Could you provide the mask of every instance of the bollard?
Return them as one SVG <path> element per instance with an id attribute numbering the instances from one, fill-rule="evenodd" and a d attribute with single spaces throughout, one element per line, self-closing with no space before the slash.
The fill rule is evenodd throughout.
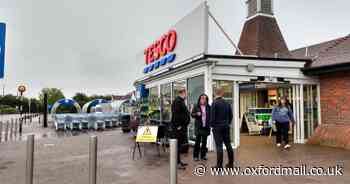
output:
<path id="1" fill-rule="evenodd" d="M 15 119 L 15 123 L 14 136 L 17 137 L 18 123 L 17 119 Z"/>
<path id="2" fill-rule="evenodd" d="M 8 139 L 8 133 L 9 125 L 9 121 L 6 122 L 5 135 L 5 141 L 9 140 Z"/>
<path id="3" fill-rule="evenodd" d="M 14 123 L 13 119 L 11 119 L 10 132 L 10 137 L 12 140 L 13 134 L 13 130 L 14 126 L 13 128 Z"/>
<path id="4" fill-rule="evenodd" d="M 21 137 L 22 134 L 22 119 L 20 119 L 19 122 L 19 133 Z"/>
<path id="5" fill-rule="evenodd" d="M 33 184 L 33 177 L 34 159 L 34 135 L 32 134 L 27 136 L 27 149 L 26 172 L 26 184 Z"/>
<path id="6" fill-rule="evenodd" d="M 39 126 L 41 124 L 41 120 L 39 115 L 38 120 Z"/>
<path id="7" fill-rule="evenodd" d="M 3 124 L 0 120 L 0 144 L 2 140 Z"/>
<path id="8" fill-rule="evenodd" d="M 32 123 L 32 114 L 30 117 L 30 123 Z"/>
<path id="9" fill-rule="evenodd" d="M 178 145 L 177 139 L 170 139 L 170 184 L 177 184 L 177 152 L 177 143 Z"/>
<path id="10" fill-rule="evenodd" d="M 89 184 L 96 184 L 97 178 L 96 179 L 97 167 L 97 136 L 92 136 L 90 137 L 89 148 Z"/>

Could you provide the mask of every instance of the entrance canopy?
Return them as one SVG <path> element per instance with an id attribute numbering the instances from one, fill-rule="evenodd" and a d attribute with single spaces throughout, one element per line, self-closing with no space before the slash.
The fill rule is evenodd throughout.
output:
<path id="1" fill-rule="evenodd" d="M 82 109 L 82 112 L 87 113 L 89 108 L 89 107 L 93 107 L 99 104 L 105 103 L 109 103 L 110 102 L 104 99 L 96 99 L 91 101 L 90 101 L 85 104 L 84 105 Z"/>
<path id="2" fill-rule="evenodd" d="M 81 112 L 81 108 L 80 106 L 75 100 L 71 99 L 61 99 L 57 101 L 56 101 L 52 107 L 51 112 L 52 113 L 56 113 L 57 108 L 62 105 L 65 106 L 74 106 L 79 114 Z"/>

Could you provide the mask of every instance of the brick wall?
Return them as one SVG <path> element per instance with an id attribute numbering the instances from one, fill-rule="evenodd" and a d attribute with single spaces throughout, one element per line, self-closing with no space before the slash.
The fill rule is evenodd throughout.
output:
<path id="1" fill-rule="evenodd" d="M 320 77 L 321 85 L 320 90 L 321 88 L 321 106 L 322 114 L 321 112 L 322 120 L 322 124 L 346 124 L 350 125 L 350 72 L 339 72 L 334 74 L 322 76 Z"/>
<path id="2" fill-rule="evenodd" d="M 321 98 L 321 113 L 322 125 L 317 128 L 311 138 L 309 138 L 308 143 L 313 144 L 317 144 L 343 148 L 350 149 L 350 71 L 348 72 L 340 72 L 332 74 L 320 76 L 321 88 L 320 86 Z"/>

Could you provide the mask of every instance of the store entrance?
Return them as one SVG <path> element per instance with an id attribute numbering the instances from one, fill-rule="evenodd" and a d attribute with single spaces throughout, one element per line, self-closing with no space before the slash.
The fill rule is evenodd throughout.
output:
<path id="1" fill-rule="evenodd" d="M 272 108 L 278 101 L 279 97 L 286 96 L 288 99 L 293 112 L 295 123 L 289 133 L 291 143 L 305 143 L 320 123 L 320 118 L 319 87 L 317 84 L 293 84 L 285 82 L 276 82 L 272 83 L 264 82 L 253 82 L 233 81 L 213 80 L 213 93 L 217 87 L 224 89 L 224 100 L 231 104 L 234 116 L 233 125 L 231 128 L 231 139 L 233 146 L 237 148 L 242 144 L 258 143 L 251 140 L 255 140 L 269 144 L 275 144 L 275 139 L 274 135 L 276 130 L 271 121 Z"/>
<path id="2" fill-rule="evenodd" d="M 256 83 L 250 82 L 248 83 L 243 83 L 239 84 L 239 117 L 240 137 L 240 141 L 242 145 L 250 143 L 254 144 L 265 143 L 274 143 L 274 136 L 276 132 L 276 127 L 272 120 L 272 108 L 277 104 L 280 97 L 285 96 L 288 98 L 288 102 L 292 110 L 294 108 L 292 102 L 296 95 L 293 96 L 293 87 L 291 84 L 279 83 Z M 290 141 L 293 142 L 293 130 L 289 130 Z"/>

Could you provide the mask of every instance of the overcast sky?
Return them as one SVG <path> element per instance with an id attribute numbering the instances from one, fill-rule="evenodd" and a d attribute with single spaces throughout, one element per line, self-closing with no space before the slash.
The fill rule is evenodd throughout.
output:
<path id="1" fill-rule="evenodd" d="M 5 93 L 16 93 L 16 88 L 20 83 L 28 86 L 27 96 L 37 96 L 42 87 L 56 87 L 62 89 L 66 96 L 71 97 L 76 92 L 84 92 L 88 94 L 124 94 L 134 89 L 132 83 L 142 72 L 143 61 L 137 61 L 135 56 L 166 31 L 180 19 L 200 4 L 201 0 L 94 0 L 0 0 L 0 21 L 7 24 L 5 87 Z M 275 14 L 289 49 L 293 49 L 343 36 L 349 34 L 350 1 L 346 0 L 274 0 Z M 245 0 L 208 0 L 210 10 L 237 44 L 246 16 Z"/>

